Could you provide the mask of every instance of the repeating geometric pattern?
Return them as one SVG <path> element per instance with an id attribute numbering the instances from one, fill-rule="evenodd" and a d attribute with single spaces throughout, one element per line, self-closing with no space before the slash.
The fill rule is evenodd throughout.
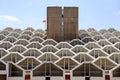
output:
<path id="1" fill-rule="evenodd" d="M 34 29 L 30 27 L 25 29 L 26 30 L 17 29 L 13 29 L 9 27 L 8 27 L 3 30 L 0 31 L 0 65 L 2 70 L 6 69 L 3 67 L 9 63 L 10 65 L 8 66 L 14 65 L 18 67 L 22 70 L 33 70 L 33 73 L 36 77 L 37 75 L 36 70 L 39 70 L 39 66 L 43 66 L 50 65 L 56 68 L 57 67 L 60 69 L 56 69 L 61 73 L 60 71 L 62 70 L 66 72 L 67 70 L 69 74 L 69 72 L 72 71 L 74 76 L 78 75 L 78 76 L 82 76 L 82 74 L 78 72 L 80 74 L 79 75 L 74 71 L 77 70 L 81 70 L 83 65 L 84 66 L 90 64 L 91 68 L 97 66 L 98 70 L 109 71 L 116 67 L 118 67 L 119 69 L 120 59 L 120 31 L 117 30 L 113 28 L 109 28 L 108 30 L 104 29 L 98 31 L 93 28 L 90 28 L 86 30 L 83 29 L 79 30 L 79 39 L 74 39 L 70 41 L 66 41 L 56 42 L 55 40 L 51 39 L 46 39 L 46 32 L 40 29 L 34 30 Z M 54 73 L 52 74 L 51 72 L 51 75 L 55 75 Z M 117 68 L 112 72 L 116 71 Z M 56 75 L 57 77 L 57 72 Z M 38 74 L 41 75 L 43 74 Z"/>

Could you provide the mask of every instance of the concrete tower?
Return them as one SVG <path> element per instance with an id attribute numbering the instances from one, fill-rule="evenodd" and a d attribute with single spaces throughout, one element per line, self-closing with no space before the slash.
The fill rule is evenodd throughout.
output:
<path id="1" fill-rule="evenodd" d="M 62 14 L 62 8 L 60 7 L 47 7 L 47 38 L 51 38 L 57 41 L 61 41 L 62 39 L 62 34 L 61 36 L 62 28 L 62 16 L 61 18 Z"/>
<path id="2" fill-rule="evenodd" d="M 51 38 L 59 42 L 60 41 L 64 41 L 62 40 L 67 41 L 77 38 L 78 38 L 78 7 L 64 7 L 64 9 L 63 9 L 60 7 L 47 7 L 47 37 L 48 39 Z"/>
<path id="3" fill-rule="evenodd" d="M 70 40 L 78 38 L 78 7 L 64 7 L 64 20 L 63 18 L 64 22 L 64 40 Z"/>

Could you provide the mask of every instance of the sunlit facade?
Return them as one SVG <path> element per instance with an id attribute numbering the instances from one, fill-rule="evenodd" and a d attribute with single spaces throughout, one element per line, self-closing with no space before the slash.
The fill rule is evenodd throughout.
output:
<path id="1" fill-rule="evenodd" d="M 13 29 L 9 27 L 8 27 L 3 30 L 0 31 L 0 80 L 120 80 L 120 31 L 117 30 L 113 28 L 105 29 L 98 31 L 92 28 L 86 29 L 88 30 L 82 30 L 84 29 L 79 30 L 79 37 L 78 39 L 74 39 L 70 41 L 64 41 L 58 42 L 52 39 L 45 39 L 46 37 L 46 32 L 40 29 L 36 30 L 33 30 L 35 29 L 29 27 L 24 30 L 18 29 Z"/>

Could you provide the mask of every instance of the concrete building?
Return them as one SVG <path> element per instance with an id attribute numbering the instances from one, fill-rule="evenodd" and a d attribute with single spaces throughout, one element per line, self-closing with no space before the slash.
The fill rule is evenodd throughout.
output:
<path id="1" fill-rule="evenodd" d="M 64 41 L 70 41 L 70 40 L 78 38 L 78 7 L 64 7 L 64 9 L 61 8 L 63 7 L 47 7 L 47 39 L 53 39 L 57 41 L 57 42 Z"/>
<path id="2" fill-rule="evenodd" d="M 64 40 L 68 40 L 77 39 L 78 37 L 78 7 L 64 7 L 64 12 L 63 10 L 64 15 L 64 19 L 63 17 L 64 23 L 63 21 L 64 25 L 63 23 L 64 29 Z"/>
<path id="3" fill-rule="evenodd" d="M 59 41 L 63 40 L 62 31 L 63 33 L 62 28 L 62 8 L 60 7 L 47 7 L 47 38 L 50 39 L 56 39 L 54 40 Z"/>
<path id="4" fill-rule="evenodd" d="M 25 30 L 17 29 L 13 29 L 9 27 L 2 30 L 0 32 L 0 80 L 119 80 L 120 78 L 120 31 L 111 28 L 107 30 L 105 29 L 98 31 L 94 30 L 96 29 L 90 28 L 86 30 L 79 30 L 79 39 L 74 39 L 70 41 L 64 41 L 58 42 L 52 39 L 48 39 L 44 40 L 45 35 L 44 34 L 46 33 L 42 30 L 38 29 L 39 30 L 35 30 L 32 28 L 26 28 Z"/>

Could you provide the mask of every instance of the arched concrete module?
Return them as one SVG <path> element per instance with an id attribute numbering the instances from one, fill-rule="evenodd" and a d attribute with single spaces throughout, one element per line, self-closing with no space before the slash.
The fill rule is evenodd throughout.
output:
<path id="1" fill-rule="evenodd" d="M 82 41 L 78 39 L 73 39 L 73 40 L 69 42 L 72 46 L 78 45 L 82 45 L 86 44 Z"/>
<path id="2" fill-rule="evenodd" d="M 104 80 L 104 74 L 103 70 L 99 68 L 99 67 L 94 64 L 90 62 L 85 62 L 80 65 L 74 68 L 71 73 L 72 73 L 72 80 L 86 80 L 86 78 L 89 78 L 91 80 L 96 80 L 94 79 L 100 80 Z"/>
<path id="3" fill-rule="evenodd" d="M 33 80 L 44 80 L 48 78 L 51 80 L 64 80 L 64 73 L 63 69 L 62 69 L 58 66 L 56 64 L 49 62 L 51 63 L 44 62 L 46 63 L 43 63 L 35 68 L 32 72 L 32 76 L 33 74 L 32 79 Z"/>

